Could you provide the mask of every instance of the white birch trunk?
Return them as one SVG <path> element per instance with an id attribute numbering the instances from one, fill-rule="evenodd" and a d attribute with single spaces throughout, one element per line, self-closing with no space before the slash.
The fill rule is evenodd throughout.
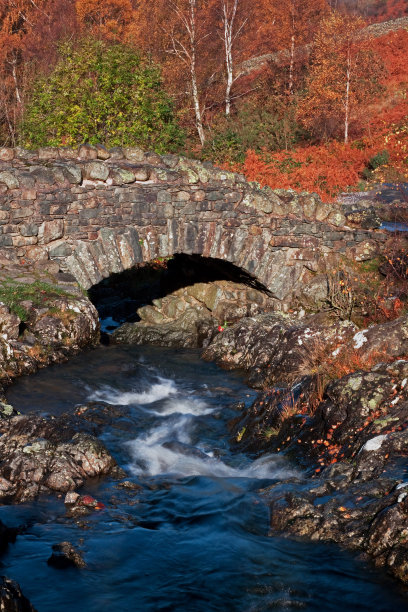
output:
<path id="1" fill-rule="evenodd" d="M 225 60 L 226 66 L 227 80 L 225 96 L 225 111 L 227 116 L 229 116 L 231 111 L 231 92 L 234 81 L 233 71 L 234 67 L 233 60 L 234 25 L 238 6 L 238 0 L 234 0 L 232 10 L 230 13 L 228 0 L 223 0 L 223 13 L 224 35 Z"/>
<path id="2" fill-rule="evenodd" d="M 182 39 L 176 37 L 173 33 L 171 34 L 172 48 L 169 52 L 178 57 L 188 68 L 190 73 L 191 87 L 191 93 L 195 117 L 195 123 L 202 147 L 205 143 L 205 135 L 200 99 L 197 75 L 197 46 L 196 13 L 196 0 L 188 0 L 189 6 L 189 10 L 187 15 L 180 9 L 176 3 L 170 2 L 173 9 L 177 15 L 180 23 L 187 34 L 188 38 L 188 43 L 184 43 Z"/>
<path id="3" fill-rule="evenodd" d="M 350 107 L 350 92 L 351 70 L 351 53 L 349 49 L 347 60 L 346 82 L 345 105 L 345 112 L 344 135 L 344 143 L 347 144 L 349 136 L 349 129 Z"/>

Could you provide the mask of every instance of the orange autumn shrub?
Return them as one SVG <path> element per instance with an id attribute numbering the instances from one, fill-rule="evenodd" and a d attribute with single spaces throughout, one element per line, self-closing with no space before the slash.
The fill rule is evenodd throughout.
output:
<path id="1" fill-rule="evenodd" d="M 262 186 L 267 185 L 274 189 L 279 188 L 302 190 L 318 193 L 325 200 L 330 200 L 347 186 L 356 184 L 370 157 L 377 151 L 372 147 L 367 147 L 361 150 L 351 145 L 345 145 L 335 141 L 327 145 L 316 145 L 296 149 L 292 151 L 284 151 L 269 153 L 265 151 L 260 155 L 251 150 L 247 152 L 246 158 L 243 165 L 233 168 L 244 173 L 248 180 L 259 182 Z"/>

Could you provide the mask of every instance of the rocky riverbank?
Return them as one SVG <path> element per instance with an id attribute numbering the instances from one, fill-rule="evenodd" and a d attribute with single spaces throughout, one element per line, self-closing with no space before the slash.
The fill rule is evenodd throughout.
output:
<path id="1" fill-rule="evenodd" d="M 81 290 L 78 284 L 71 275 L 59 272 L 59 265 L 51 264 L 38 268 L 28 268 L 0 259 L 0 385 L 8 384 L 18 376 L 32 373 L 40 367 L 65 360 L 71 355 L 87 347 L 96 346 L 99 342 L 99 323 L 98 312 Z"/>

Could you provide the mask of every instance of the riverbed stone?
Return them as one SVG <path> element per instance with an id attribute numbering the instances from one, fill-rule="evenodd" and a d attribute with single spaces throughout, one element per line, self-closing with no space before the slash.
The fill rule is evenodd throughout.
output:
<path id="1" fill-rule="evenodd" d="M 3 612 L 37 612 L 33 605 L 30 602 L 23 594 L 18 583 L 4 576 L 0 576 L 0 605 Z"/>

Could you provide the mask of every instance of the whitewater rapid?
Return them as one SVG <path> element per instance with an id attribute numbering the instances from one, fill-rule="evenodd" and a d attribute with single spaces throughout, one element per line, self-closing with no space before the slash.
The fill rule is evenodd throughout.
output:
<path id="1" fill-rule="evenodd" d="M 127 467 L 134 476 L 163 476 L 168 475 L 173 477 L 204 476 L 227 478 L 275 479 L 287 478 L 298 475 L 295 470 L 290 468 L 276 455 L 270 454 L 253 461 L 242 460 L 240 465 L 232 465 L 221 458 L 222 451 L 203 442 L 200 436 L 200 429 L 203 425 L 203 418 L 211 415 L 214 419 L 221 408 L 212 406 L 203 400 L 195 397 L 192 393 L 178 387 L 176 381 L 157 375 L 154 380 L 146 381 L 145 389 L 132 391 L 120 391 L 106 385 L 88 395 L 90 401 L 103 401 L 116 406 L 129 406 L 150 413 L 154 418 L 153 425 L 134 439 L 124 443 L 132 459 Z"/>

